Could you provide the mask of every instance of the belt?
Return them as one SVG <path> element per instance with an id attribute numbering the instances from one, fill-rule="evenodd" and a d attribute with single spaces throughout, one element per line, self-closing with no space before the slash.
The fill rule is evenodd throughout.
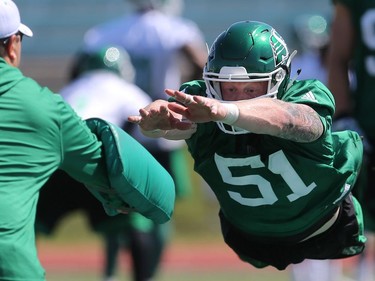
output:
<path id="1" fill-rule="evenodd" d="M 326 231 L 333 226 L 333 225 L 336 221 L 339 215 L 340 208 L 338 208 L 332 217 L 327 221 L 318 229 L 307 237 L 301 240 L 300 242 L 301 242 L 305 241 L 322 233 Z"/>

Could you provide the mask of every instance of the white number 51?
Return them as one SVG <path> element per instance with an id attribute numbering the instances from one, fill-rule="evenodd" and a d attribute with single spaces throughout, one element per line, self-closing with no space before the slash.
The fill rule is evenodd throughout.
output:
<path id="1" fill-rule="evenodd" d="M 265 164 L 261 160 L 259 155 L 245 158 L 225 158 L 215 154 L 215 162 L 224 182 L 229 184 L 238 186 L 251 185 L 259 189 L 259 191 L 262 197 L 258 198 L 245 198 L 238 192 L 228 191 L 230 197 L 234 200 L 243 205 L 252 206 L 271 205 L 278 200 L 270 182 L 260 175 L 249 175 L 234 177 L 233 176 L 229 168 L 232 167 L 238 167 L 249 166 L 253 169 L 264 168 Z M 292 192 L 287 197 L 291 202 L 310 193 L 317 185 L 313 182 L 307 186 L 302 180 L 289 162 L 284 153 L 280 150 L 270 155 L 269 160 L 268 168 L 272 173 L 280 175 L 289 187 Z"/>

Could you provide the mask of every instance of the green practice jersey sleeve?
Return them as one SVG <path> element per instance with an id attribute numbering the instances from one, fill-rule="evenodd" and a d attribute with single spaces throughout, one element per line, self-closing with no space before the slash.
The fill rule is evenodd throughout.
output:
<path id="1" fill-rule="evenodd" d="M 35 214 L 39 191 L 55 170 L 61 168 L 65 170 L 79 180 L 100 185 L 108 182 L 102 161 L 99 161 L 101 153 L 101 144 L 90 132 L 84 123 L 62 99 L 59 95 L 37 84 L 34 80 L 24 77 L 18 69 L 10 66 L 0 59 L 0 192 L 0 260 L 1 276 L 8 280 L 44 280 L 44 271 L 39 263 L 35 247 L 34 226 Z"/>

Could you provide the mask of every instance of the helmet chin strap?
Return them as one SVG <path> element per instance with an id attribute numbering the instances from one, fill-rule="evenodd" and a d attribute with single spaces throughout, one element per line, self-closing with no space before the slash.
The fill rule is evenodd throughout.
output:
<path id="1" fill-rule="evenodd" d="M 292 85 L 296 79 L 297 79 L 300 74 L 302 70 L 300 69 L 298 69 L 295 76 L 291 79 L 290 80 L 287 86 L 287 89 L 289 89 Z"/>

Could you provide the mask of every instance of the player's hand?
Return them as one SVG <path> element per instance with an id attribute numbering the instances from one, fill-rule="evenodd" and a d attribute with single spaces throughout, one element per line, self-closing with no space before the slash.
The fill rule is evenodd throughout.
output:
<path id="1" fill-rule="evenodd" d="M 183 92 L 170 89 L 166 89 L 165 92 L 170 96 L 175 98 L 180 104 L 176 103 L 172 103 L 168 104 L 168 108 L 172 111 L 179 114 L 183 116 L 189 120 L 196 123 L 201 123 L 213 121 L 219 121 L 224 119 L 227 113 L 227 109 L 217 100 L 200 96 L 195 96 L 187 94 Z"/>
<path id="2" fill-rule="evenodd" d="M 190 128 L 192 124 L 188 121 L 182 121 L 183 117 L 182 115 L 172 111 L 168 107 L 170 103 L 164 100 L 156 100 L 144 108 L 139 110 L 140 114 L 139 116 L 129 116 L 127 121 L 138 124 L 142 129 L 146 131 L 158 130 L 167 130 L 176 129 L 185 130 Z"/>

